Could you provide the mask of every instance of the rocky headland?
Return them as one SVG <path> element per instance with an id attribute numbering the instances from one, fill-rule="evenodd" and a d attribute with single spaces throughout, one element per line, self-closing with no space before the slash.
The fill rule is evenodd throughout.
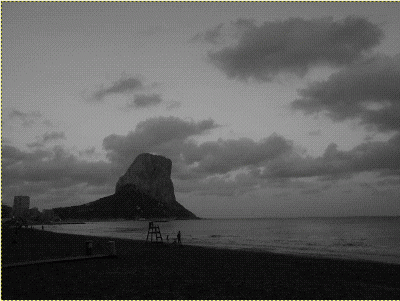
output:
<path id="1" fill-rule="evenodd" d="M 137 156 L 124 175 L 119 178 L 114 194 L 83 205 L 70 207 L 54 208 L 54 212 L 63 220 L 68 219 L 115 219 L 122 218 L 126 219 L 153 218 L 184 219 L 196 219 L 196 216 L 176 201 L 173 184 L 171 178 L 172 161 L 162 156 L 143 153 Z"/>

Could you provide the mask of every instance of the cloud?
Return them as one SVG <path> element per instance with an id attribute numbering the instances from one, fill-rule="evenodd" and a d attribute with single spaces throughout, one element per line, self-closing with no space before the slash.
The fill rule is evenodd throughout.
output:
<path id="1" fill-rule="evenodd" d="M 60 146 L 56 146 L 50 150 L 37 150 L 33 152 L 29 152 L 21 151 L 14 147 L 10 146 L 4 146 L 3 153 L 3 177 L 4 181 L 35 182 L 79 183 L 84 182 L 92 184 L 103 184 L 109 180 L 111 167 L 110 164 L 103 161 L 93 162 L 82 161 L 77 159 L 74 155 L 69 153 Z"/>
<path id="2" fill-rule="evenodd" d="M 321 135 L 321 131 L 319 128 L 318 130 L 310 131 L 308 134 L 311 136 L 317 136 Z"/>
<path id="3" fill-rule="evenodd" d="M 231 24 L 234 28 L 234 36 L 238 39 L 245 33 L 248 31 L 256 30 L 257 28 L 255 20 L 251 19 L 247 19 L 239 18 L 235 21 L 232 21 Z"/>
<path id="4" fill-rule="evenodd" d="M 381 180 L 380 180 L 375 183 L 378 186 L 385 186 L 400 187 L 400 177 L 399 177 L 395 179 L 393 178 L 388 178 Z"/>
<path id="5" fill-rule="evenodd" d="M 37 141 L 35 142 L 34 142 L 26 144 L 26 146 L 28 146 L 30 148 L 39 148 L 44 146 L 44 143 L 40 142 L 41 141 Z"/>
<path id="6" fill-rule="evenodd" d="M 95 148 L 93 145 L 93 147 L 85 149 L 85 150 L 77 152 L 79 153 L 79 156 L 88 156 L 90 157 L 94 155 L 95 153 Z"/>
<path id="7" fill-rule="evenodd" d="M 225 24 L 221 23 L 220 24 L 208 30 L 203 33 L 199 33 L 194 36 L 190 41 L 191 42 L 202 42 L 214 44 L 218 44 L 220 43 L 223 36 L 221 31 L 224 25 Z"/>
<path id="8" fill-rule="evenodd" d="M 306 189 L 301 191 L 300 193 L 302 194 L 311 195 L 320 194 L 321 192 L 321 190 L 317 188 L 313 188 L 309 189 Z"/>
<path id="9" fill-rule="evenodd" d="M 154 94 L 150 95 L 135 95 L 134 100 L 128 103 L 126 107 L 129 109 L 134 108 L 134 109 L 139 108 L 143 108 L 151 106 L 155 106 L 161 103 L 162 101 L 161 96 L 157 94 Z"/>
<path id="10" fill-rule="evenodd" d="M 24 127 L 28 127 L 36 123 L 38 119 L 39 119 L 43 116 L 42 115 L 40 112 L 36 111 L 25 113 L 21 111 L 15 109 L 11 111 L 9 115 L 8 115 L 11 120 L 15 119 L 19 119 Z"/>
<path id="11" fill-rule="evenodd" d="M 215 142 L 205 142 L 198 145 L 194 140 L 187 139 L 195 135 L 200 135 L 220 126 L 210 119 L 197 122 L 184 120 L 172 116 L 170 117 L 161 117 L 148 119 L 138 124 L 135 130 L 125 135 L 110 135 L 104 138 L 103 147 L 107 152 L 107 156 L 111 161 L 126 167 L 130 165 L 136 156 L 143 152 L 156 153 L 170 158 L 173 162 L 173 176 L 182 179 L 204 178 L 209 175 L 222 174 L 249 166 L 257 166 L 263 162 L 271 160 L 292 149 L 292 143 L 282 137 L 275 134 L 258 142 L 251 139 L 243 138 L 236 140 L 219 140 Z"/>
<path id="12" fill-rule="evenodd" d="M 150 152 L 165 155 L 173 160 L 173 180 L 178 182 L 177 191 L 186 192 L 192 192 L 197 195 L 238 196 L 255 189 L 259 180 L 250 174 L 235 175 L 234 179 L 228 179 L 232 175 L 226 174 L 222 178 L 214 175 L 226 171 L 235 170 L 239 167 L 258 163 L 278 156 L 288 145 L 284 139 L 275 135 L 257 142 L 247 139 L 232 140 L 203 143 L 199 145 L 194 145 L 194 141 L 186 139 L 193 136 L 204 134 L 219 126 L 212 119 L 195 122 L 191 120 L 184 120 L 174 117 L 160 117 L 149 119 L 138 124 L 135 130 L 125 136 L 111 135 L 105 138 L 103 144 L 110 162 L 99 161 L 91 162 L 80 159 L 59 145 L 47 150 L 37 149 L 31 152 L 22 151 L 15 147 L 3 145 L 3 188 L 6 196 L 10 197 L 16 193 L 26 193 L 46 206 L 57 204 L 68 205 L 93 200 L 102 196 L 113 193 L 115 183 L 119 176 L 123 174 L 139 153 L 144 152 Z M 190 168 L 188 159 L 190 154 L 191 160 L 196 159 L 197 154 L 191 151 L 209 150 L 200 158 L 197 171 Z M 92 148 L 79 152 L 79 157 L 93 154 L 96 150 Z M 192 176 L 185 179 L 179 177 L 185 170 L 191 172 Z M 44 135 L 48 140 L 62 135 L 48 134 Z"/>
<path id="13" fill-rule="evenodd" d="M 242 173 L 236 176 L 233 180 L 229 180 L 215 176 L 212 176 L 205 179 L 200 180 L 196 179 L 186 180 L 175 179 L 173 183 L 176 183 L 174 188 L 175 192 L 182 193 L 186 193 L 203 196 L 227 196 L 229 197 L 242 195 L 253 190 L 257 189 L 257 186 L 260 181 L 260 179 L 255 178 L 247 174 Z"/>
<path id="14" fill-rule="evenodd" d="M 137 124 L 136 128 L 125 136 L 113 134 L 104 138 L 103 142 L 103 146 L 107 152 L 107 157 L 113 162 L 119 162 L 125 164 L 130 164 L 137 155 L 144 152 L 157 152 L 162 155 L 169 156 L 175 156 L 179 153 L 175 150 L 184 140 L 191 136 L 204 134 L 213 129 L 220 127 L 212 119 L 204 120 L 197 122 L 184 120 L 176 117 L 171 116 L 169 117 L 161 117 L 151 118 Z"/>
<path id="15" fill-rule="evenodd" d="M 104 138 L 103 147 L 107 153 L 107 158 L 114 164 L 126 169 L 141 152 L 154 153 L 168 157 L 173 161 L 173 167 L 172 174 L 175 179 L 186 180 L 201 179 L 211 175 L 223 174 L 243 168 L 253 168 L 257 166 L 263 166 L 267 162 L 293 150 L 292 142 L 280 136 L 274 134 L 257 142 L 251 139 L 245 138 L 234 140 L 222 140 L 206 142 L 199 144 L 190 138 L 195 135 L 201 135 L 220 126 L 211 119 L 196 122 L 183 120 L 173 116 L 165 117 L 151 118 L 139 123 L 134 130 L 125 135 L 110 135 Z"/>
<path id="16" fill-rule="evenodd" d="M 366 125 L 368 129 L 375 129 L 382 131 L 400 130 L 400 53 L 397 56 L 391 57 L 381 55 L 368 59 L 361 60 L 338 72 L 333 74 L 325 81 L 312 83 L 306 88 L 298 91 L 300 98 L 291 103 L 291 107 L 296 110 L 302 110 L 307 114 L 311 114 L 321 112 L 325 112 L 328 117 L 335 121 L 359 118 L 362 124 Z"/>
<path id="17" fill-rule="evenodd" d="M 7 144 L 11 144 L 11 142 L 12 140 L 8 138 L 6 138 L 5 139 L 4 134 L 1 138 L 2 145 Z"/>
<path id="18" fill-rule="evenodd" d="M 177 101 L 170 101 L 166 107 L 167 110 L 173 110 L 171 109 L 179 108 L 181 106 L 181 102 Z"/>
<path id="19" fill-rule="evenodd" d="M 397 134 L 386 142 L 366 142 L 359 145 L 348 151 L 341 151 L 337 149 L 337 145 L 332 143 L 327 147 L 323 155 L 317 158 L 296 156 L 292 154 L 289 156 L 281 156 L 267 163 L 264 170 L 258 176 L 265 178 L 290 178 L 313 177 L 325 177 L 326 179 L 339 178 L 347 178 L 357 173 L 364 172 L 379 172 L 396 171 L 400 169 L 400 134 Z"/>
<path id="20" fill-rule="evenodd" d="M 293 18 L 283 21 L 266 22 L 258 27 L 252 21 L 240 20 L 233 24 L 242 32 L 236 45 L 225 47 L 217 51 L 209 52 L 209 60 L 230 77 L 245 80 L 252 78 L 261 81 L 271 81 L 280 72 L 292 73 L 302 77 L 312 66 L 323 64 L 336 67 L 347 65 L 362 57 L 365 52 L 378 45 L 383 37 L 383 31 L 376 25 L 364 18 L 351 16 L 339 21 L 335 21 L 331 18 L 308 20 Z"/>
<path id="21" fill-rule="evenodd" d="M 63 132 L 56 132 L 55 131 L 48 133 L 48 132 L 43 135 L 43 142 L 45 143 L 53 140 L 64 139 L 65 139 L 65 133 Z"/>
<path id="22" fill-rule="evenodd" d="M 257 141 L 246 138 L 234 140 L 222 140 L 197 143 L 189 138 L 195 135 L 201 135 L 219 126 L 212 120 L 187 121 L 174 117 L 160 117 L 146 120 L 138 124 L 135 130 L 125 136 L 111 135 L 105 138 L 103 143 L 110 161 L 85 161 L 60 146 L 26 152 L 9 145 L 3 145 L 2 153 L 3 197 L 11 200 L 14 194 L 23 193 L 47 206 L 72 205 L 88 202 L 113 193 L 117 179 L 123 174 L 139 153 L 148 152 L 164 155 L 173 160 L 173 171 L 172 175 L 176 192 L 189 196 L 197 196 L 237 198 L 256 190 L 261 195 L 273 195 L 285 189 L 309 196 L 315 195 L 319 191 L 323 191 L 326 181 L 307 181 L 299 178 L 316 177 L 323 180 L 342 179 L 363 172 L 376 172 L 381 174 L 381 178 L 388 177 L 394 180 L 389 188 L 396 189 L 400 170 L 400 133 L 386 142 L 365 142 L 348 151 L 342 151 L 334 144 L 329 145 L 322 156 L 316 158 L 297 155 L 291 142 L 275 134 Z M 92 148 L 79 152 L 79 156 L 92 155 L 96 150 Z"/>
<path id="23" fill-rule="evenodd" d="M 47 132 L 37 141 L 26 145 L 29 147 L 42 147 L 47 143 L 51 141 L 62 139 L 66 139 L 65 134 L 64 132 L 58 132 L 55 131 L 51 132 Z"/>
<path id="24" fill-rule="evenodd" d="M 43 124 L 48 127 L 54 127 L 54 126 L 53 122 L 48 119 L 47 119 L 43 121 Z"/>
<path id="25" fill-rule="evenodd" d="M 40 161 L 50 156 L 51 152 L 43 150 L 36 150 L 33 152 L 29 152 L 31 153 L 21 151 L 17 148 L 13 146 L 7 145 L 3 145 L 2 148 L 2 165 L 3 169 L 14 164 L 20 162 L 31 162 Z"/>
<path id="26" fill-rule="evenodd" d="M 108 88 L 104 88 L 103 86 L 93 93 L 92 98 L 92 100 L 98 101 L 102 101 L 105 97 L 111 94 L 131 93 L 131 92 L 139 90 L 143 88 L 142 82 L 139 79 L 131 77 L 127 78 L 123 77 L 122 78 L 115 82 L 109 87 Z"/>
<path id="27" fill-rule="evenodd" d="M 8 145 L 2 145 L 2 188 L 3 200 L 7 201 L 11 203 L 14 195 L 22 194 L 29 195 L 32 201 L 37 203 L 40 206 L 51 207 L 62 205 L 69 206 L 96 200 L 101 197 L 114 193 L 115 188 L 115 184 L 120 176 L 125 172 L 126 167 L 122 168 L 110 162 L 100 160 L 96 161 L 88 161 L 80 159 L 69 151 L 60 146 L 46 149 L 36 149 L 30 152 L 21 150 L 16 147 Z M 91 153 L 92 150 L 83 150 L 83 153 Z"/>
<path id="28" fill-rule="evenodd" d="M 293 146 L 291 142 L 275 134 L 267 138 L 263 139 L 258 142 L 248 138 L 243 138 L 236 140 L 226 140 L 220 139 L 215 142 L 205 142 L 199 145 L 192 142 L 191 144 L 187 143 L 184 147 L 183 156 L 185 163 L 189 165 L 196 164 L 195 168 L 192 168 L 192 172 L 203 172 L 209 174 L 224 174 L 242 167 L 253 166 L 257 166 L 262 163 L 276 158 L 285 153 L 292 150 Z"/>

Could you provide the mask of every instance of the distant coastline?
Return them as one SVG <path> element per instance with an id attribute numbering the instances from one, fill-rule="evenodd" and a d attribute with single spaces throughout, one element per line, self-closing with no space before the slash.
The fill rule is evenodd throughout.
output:
<path id="1" fill-rule="evenodd" d="M 56 222 L 46 223 L 45 224 L 59 225 L 64 224 L 84 224 L 90 222 L 109 222 L 130 221 L 148 221 L 159 222 L 163 223 L 168 222 L 175 220 L 200 220 L 204 218 L 200 218 L 198 217 L 196 218 L 164 218 L 166 219 L 160 218 L 141 218 L 135 219 L 125 218 L 99 219 L 78 219 L 80 220 L 74 219 Z"/>

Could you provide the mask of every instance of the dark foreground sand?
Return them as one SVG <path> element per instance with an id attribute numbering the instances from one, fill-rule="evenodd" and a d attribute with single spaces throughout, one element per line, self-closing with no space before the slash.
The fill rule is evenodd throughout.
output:
<path id="1" fill-rule="evenodd" d="M 310 258 L 304 257 L 195 247 L 170 245 L 147 245 L 142 242 L 114 239 L 118 256 L 114 258 L 104 258 L 56 263 L 49 263 L 9 268 L 2 268 L 2 299 L 241 299 L 397 299 L 400 295 L 400 266 L 373 262 Z M 80 256 L 85 254 L 85 242 L 89 237 L 53 233 L 39 230 L 21 229 L 18 234 L 17 243 L 12 243 L 14 232 L 10 229 L 2 229 L 2 264 L 22 261 L 71 256 Z M 94 254 L 106 253 L 107 238 L 91 237 L 94 243 Z"/>

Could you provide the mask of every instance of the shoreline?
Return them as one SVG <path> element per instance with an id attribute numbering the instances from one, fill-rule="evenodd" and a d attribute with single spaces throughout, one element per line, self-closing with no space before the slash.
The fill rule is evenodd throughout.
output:
<path id="1" fill-rule="evenodd" d="M 333 259 L 343 260 L 358 261 L 364 261 L 380 263 L 400 265 L 400 259 L 397 255 L 387 254 L 362 254 L 354 252 L 342 253 L 327 252 L 325 253 L 318 253 L 318 251 L 303 250 L 301 251 L 289 250 L 281 252 L 277 251 L 268 250 L 263 248 L 251 247 L 240 247 L 218 246 L 214 246 L 203 244 L 191 244 L 187 244 L 187 246 L 204 248 L 208 248 L 222 250 L 234 250 L 246 252 L 264 253 L 282 255 L 297 256 L 314 258 Z M 118 239 L 139 242 L 143 241 L 143 239 L 131 238 L 120 237 L 101 235 L 94 235 L 73 233 L 50 231 L 52 230 L 45 230 L 47 231 L 60 234 L 67 234 L 85 236 L 89 236 L 107 238 L 111 240 Z M 38 226 L 36 229 L 40 229 Z"/>
<path id="2" fill-rule="evenodd" d="M 185 245 L 152 244 L 134 240 L 58 233 L 33 229 L 22 229 L 18 235 L 16 244 L 12 243 L 13 231 L 2 228 L 2 263 L 72 256 L 81 256 L 85 254 L 85 242 L 90 239 L 93 243 L 93 254 L 105 254 L 107 241 L 111 240 L 115 241 L 117 258 L 95 258 L 88 260 L 36 265 L 2 269 L 2 299 L 9 299 L 211 299 L 342 299 L 390 299 L 400 295 L 400 280 L 396 275 L 400 274 L 400 265 L 357 260 L 323 258 L 242 250 L 235 250 Z M 20 281 L 22 273 L 25 281 Z"/>
<path id="3" fill-rule="evenodd" d="M 374 260 L 367 256 L 362 256 L 361 254 L 359 258 L 348 257 L 339 255 L 317 254 L 308 253 L 282 252 L 276 252 L 255 248 L 231 248 L 219 246 L 211 246 L 188 244 L 182 244 L 187 248 L 199 249 L 198 250 L 200 253 L 202 249 L 208 250 L 238 252 L 253 254 L 264 254 L 281 256 L 298 257 L 308 259 L 332 260 L 347 261 L 364 262 L 371 263 L 392 265 L 396 265 L 400 266 L 399 262 L 393 262 Z M 47 233 L 53 233 L 57 235 L 62 235 L 74 237 L 79 237 L 86 240 L 103 241 L 109 241 L 122 242 L 128 244 L 130 243 L 142 245 L 142 244 L 146 244 L 146 241 L 141 239 L 125 238 L 121 238 L 110 236 L 78 234 L 67 233 L 57 232 L 49 230 L 42 230 L 34 228 L 34 231 L 46 232 Z M 173 247 L 172 243 L 162 242 L 163 246 L 168 247 L 170 246 Z"/>

